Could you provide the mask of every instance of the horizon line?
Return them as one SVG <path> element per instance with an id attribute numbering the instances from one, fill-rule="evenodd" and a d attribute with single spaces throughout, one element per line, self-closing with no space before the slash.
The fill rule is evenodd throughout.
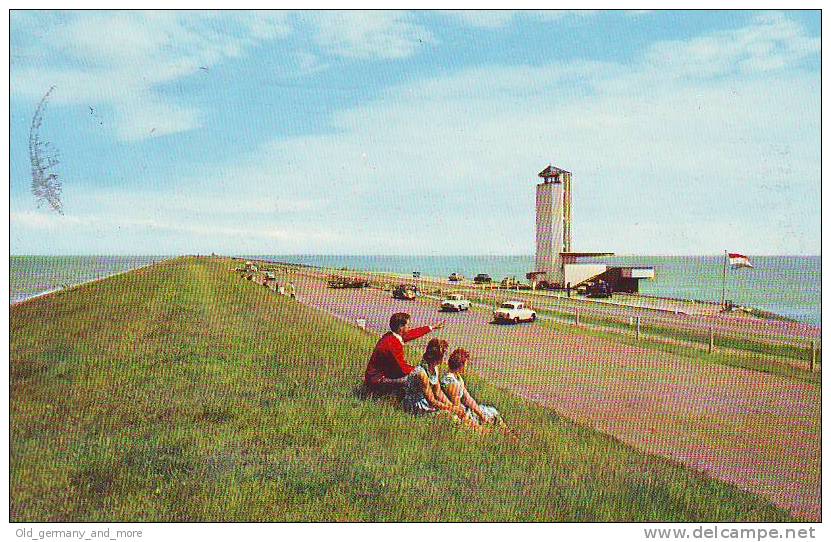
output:
<path id="1" fill-rule="evenodd" d="M 110 256 L 161 257 L 203 256 L 215 255 L 224 257 L 285 256 L 289 257 L 306 256 L 349 257 L 532 257 L 536 254 L 490 254 L 486 253 L 472 254 L 426 254 L 422 253 L 404 254 L 354 253 L 252 253 L 225 254 L 221 253 L 190 253 L 167 254 L 135 253 L 88 253 L 18 254 L 10 253 L 8 257 L 85 257 Z M 695 257 L 724 256 L 724 253 L 689 253 L 679 254 L 657 253 L 615 253 L 610 256 L 583 257 L 587 258 L 620 257 Z M 821 257 L 821 254 L 800 254 L 796 253 L 784 254 L 756 254 L 748 252 L 744 255 L 755 257 Z"/>

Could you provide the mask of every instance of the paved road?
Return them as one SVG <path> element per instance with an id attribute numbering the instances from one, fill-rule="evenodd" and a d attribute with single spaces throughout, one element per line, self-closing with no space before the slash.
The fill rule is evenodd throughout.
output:
<path id="1" fill-rule="evenodd" d="M 768 374 L 717 365 L 692 363 L 688 359 L 650 349 L 634 347 L 610 340 L 578 334 L 568 326 L 556 327 L 537 324 L 499 325 L 490 323 L 490 314 L 479 310 L 452 314 L 438 313 L 437 304 L 394 300 L 388 292 L 374 289 L 329 290 L 322 280 L 294 275 L 299 301 L 349 321 L 365 317 L 368 329 L 383 332 L 393 311 L 410 312 L 416 325 L 446 318 L 448 326 L 437 334 L 451 342 L 451 348 L 463 346 L 472 352 L 475 371 L 499 385 L 507 386 L 518 394 L 556 410 L 559 414 L 607 433 L 639 449 L 670 458 L 764 496 L 801 517 L 815 520 L 820 518 L 820 390 L 818 386 Z"/>
<path id="2" fill-rule="evenodd" d="M 791 344 L 808 347 L 811 340 L 819 340 L 822 328 L 803 323 L 771 320 L 752 317 L 738 312 L 730 314 L 720 313 L 718 305 L 714 304 L 653 297 L 618 294 L 611 300 L 588 299 L 576 296 L 569 298 L 558 292 L 532 292 L 526 291 L 514 292 L 502 290 L 483 290 L 468 280 L 454 283 L 442 279 L 423 277 L 418 282 L 422 289 L 435 288 L 458 291 L 469 291 L 499 300 L 513 297 L 529 301 L 531 305 L 540 308 L 549 308 L 560 311 L 572 311 L 579 308 L 582 314 L 616 318 L 621 322 L 627 322 L 629 317 L 641 316 L 643 322 L 681 330 L 695 331 L 706 334 L 712 326 L 716 333 L 723 336 L 748 337 L 775 344 Z M 412 278 L 387 276 L 383 275 L 384 281 L 413 282 Z M 376 273 L 372 278 L 377 280 L 383 278 Z M 350 273 L 363 276 L 370 276 L 366 273 Z"/>

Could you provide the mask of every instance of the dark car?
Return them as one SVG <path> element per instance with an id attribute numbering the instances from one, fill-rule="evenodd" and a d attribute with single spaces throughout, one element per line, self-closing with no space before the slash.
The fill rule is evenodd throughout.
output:
<path id="1" fill-rule="evenodd" d="M 392 293 L 392 297 L 396 299 L 409 300 L 413 300 L 417 297 L 418 289 L 410 285 L 400 285 L 393 289 Z"/>
<path id="2" fill-rule="evenodd" d="M 367 279 L 358 277 L 343 277 L 335 275 L 329 275 L 327 282 L 329 287 L 337 289 L 354 288 L 364 288 L 369 286 L 369 283 Z"/>
<path id="3" fill-rule="evenodd" d="M 492 283 L 492 279 L 490 275 L 484 273 L 479 273 L 481 274 L 477 274 L 473 281 L 478 284 L 488 283 Z"/>
<path id="4" fill-rule="evenodd" d="M 586 293 L 586 297 L 593 298 L 608 298 L 612 297 L 612 289 L 610 285 L 606 282 L 601 280 L 592 284 L 588 286 Z"/>

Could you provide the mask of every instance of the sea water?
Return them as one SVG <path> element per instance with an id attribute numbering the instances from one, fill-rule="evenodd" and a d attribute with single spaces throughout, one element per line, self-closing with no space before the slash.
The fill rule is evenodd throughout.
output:
<path id="1" fill-rule="evenodd" d="M 144 266 L 165 259 L 165 256 L 10 256 L 10 303 L 15 303 L 48 292 L 57 290 Z"/>
<path id="2" fill-rule="evenodd" d="M 769 311 L 803 322 L 820 325 L 821 315 L 821 256 L 749 256 L 754 268 L 729 269 L 723 282 L 724 255 L 716 256 L 622 256 L 581 259 L 587 263 L 604 263 L 612 265 L 642 265 L 655 267 L 655 280 L 640 280 L 640 292 L 644 294 L 701 301 L 720 302 L 724 282 L 726 298 L 737 304 Z M 470 279 L 479 273 L 487 273 L 498 281 L 509 275 L 525 281 L 525 274 L 534 267 L 534 257 L 530 255 L 514 256 L 389 256 L 325 255 L 253 255 L 247 257 L 324 267 L 407 274 L 417 271 L 423 276 L 446 277 L 455 271 Z"/>

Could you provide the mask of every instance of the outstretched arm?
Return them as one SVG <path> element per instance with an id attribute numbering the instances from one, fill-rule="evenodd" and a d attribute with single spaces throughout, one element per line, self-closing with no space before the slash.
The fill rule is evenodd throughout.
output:
<path id="1" fill-rule="evenodd" d="M 408 342 L 419 338 L 431 332 L 432 328 L 429 326 L 424 326 L 416 328 L 406 331 L 402 336 L 403 342 Z"/>
<path id="2" fill-rule="evenodd" d="M 414 340 L 423 336 L 433 331 L 442 329 L 444 326 L 444 321 L 428 326 L 424 326 L 412 329 L 403 334 L 402 338 L 404 342 L 408 342 Z"/>

